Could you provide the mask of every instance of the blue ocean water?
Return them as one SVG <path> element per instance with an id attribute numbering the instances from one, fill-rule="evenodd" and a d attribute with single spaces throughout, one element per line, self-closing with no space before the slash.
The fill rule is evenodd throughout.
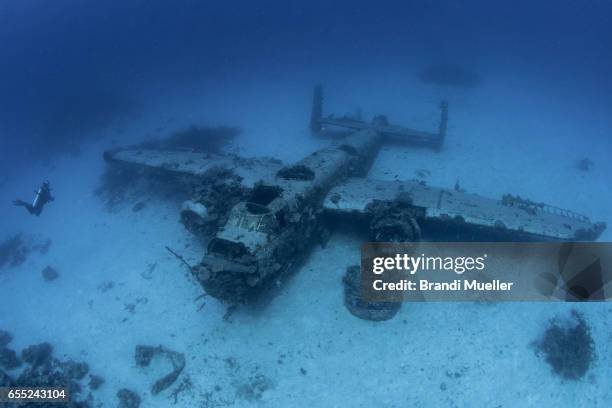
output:
<path id="1" fill-rule="evenodd" d="M 612 4 L 608 1 L 349 1 L 262 1 L 254 2 L 174 1 L 66 1 L 5 0 L 0 5 L 0 244 L 12 251 L 8 262 L 0 263 L 0 330 L 11 332 L 13 339 L 6 347 L 17 352 L 33 344 L 49 341 L 58 360 L 86 361 L 90 367 L 80 397 L 92 396 L 91 406 L 117 406 L 117 391 L 125 387 L 139 394 L 143 406 L 346 406 L 350 407 L 457 406 L 609 406 L 611 373 L 609 304 L 406 304 L 393 320 L 377 324 L 353 318 L 343 305 L 341 279 L 347 266 L 358 262 L 361 237 L 339 229 L 324 248 L 317 247 L 265 310 L 241 308 L 227 319 L 226 305 L 210 296 L 200 299 L 203 291 L 166 247 L 177 249 L 191 265 L 200 261 L 206 246 L 179 222 L 181 198 L 159 187 L 130 194 L 109 211 L 108 200 L 97 193 L 106 170 L 103 151 L 165 136 L 192 127 L 238 126 L 242 132 L 221 151 L 246 157 L 267 156 L 291 163 L 330 143 L 312 136 L 308 128 L 313 85 L 324 84 L 324 111 L 342 116 L 360 111 L 365 119 L 384 113 L 392 123 L 433 131 L 438 126 L 440 100 L 449 102 L 449 130 L 442 152 L 384 145 L 367 177 L 379 180 L 412 179 L 419 170 L 431 185 L 450 188 L 458 182 L 465 190 L 495 199 L 509 192 L 581 213 L 612 225 L 612 76 Z M 583 379 L 569 380 L 558 376 L 531 345 L 542 335 L 549 320 L 579 309 L 591 328 L 597 358 Z M 183 352 L 188 363 L 173 387 L 154 395 L 149 388 L 168 366 L 139 367 L 134 361 L 134 347 L 142 343 Z M 17 198 L 28 202 L 43 180 L 49 180 L 55 199 L 36 217 L 11 203 Z M 106 379 L 98 389 L 88 386 L 90 373 Z M 60 277 L 48 282 L 40 274 L 49 265 Z M 0 371 L 17 379 L 28 364 Z M 612 233 L 606 229 L 598 240 L 612 241 Z"/>

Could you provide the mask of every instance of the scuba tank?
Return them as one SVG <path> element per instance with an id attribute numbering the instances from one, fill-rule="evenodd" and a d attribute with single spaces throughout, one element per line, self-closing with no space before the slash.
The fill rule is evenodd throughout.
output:
<path id="1" fill-rule="evenodd" d="M 41 207 L 49 201 L 50 195 L 49 183 L 48 182 L 44 182 L 35 193 L 36 194 L 32 203 L 32 208 L 37 209 Z"/>
<path id="2" fill-rule="evenodd" d="M 43 185 L 35 192 L 36 194 L 34 199 L 32 203 L 32 206 L 33 208 L 37 208 L 41 200 L 43 193 Z"/>

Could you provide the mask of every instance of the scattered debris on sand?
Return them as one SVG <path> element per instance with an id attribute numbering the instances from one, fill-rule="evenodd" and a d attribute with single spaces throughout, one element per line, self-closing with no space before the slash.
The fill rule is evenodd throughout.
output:
<path id="1" fill-rule="evenodd" d="M 154 383 L 151 389 L 152 394 L 155 395 L 171 386 L 176 380 L 184 368 L 186 363 L 184 354 L 167 349 L 162 346 L 157 346 L 137 345 L 135 351 L 135 360 L 137 365 L 141 367 L 145 367 L 149 366 L 153 358 L 157 356 L 164 357 L 172 364 L 172 371 L 159 379 Z"/>
<path id="2" fill-rule="evenodd" d="M 362 294 L 363 288 L 362 276 L 360 266 L 356 265 L 347 268 L 346 272 L 343 278 L 344 288 L 344 303 L 349 312 L 360 319 L 375 321 L 389 320 L 395 316 L 401 307 L 401 302 L 369 302 L 364 299 Z"/>
<path id="3" fill-rule="evenodd" d="M 273 387 L 272 381 L 264 375 L 260 373 L 256 373 L 245 382 L 237 385 L 236 388 L 236 396 L 240 398 L 244 399 L 248 401 L 256 401 L 261 399 L 264 392 Z"/>
<path id="4" fill-rule="evenodd" d="M 81 381 L 89 372 L 89 367 L 87 363 L 74 361 L 70 359 L 63 361 L 53 357 L 53 346 L 46 342 L 29 346 L 22 350 L 20 360 L 15 352 L 6 347 L 12 339 L 12 335 L 6 331 L 0 330 L 0 343 L 2 350 L 0 360 L 5 356 L 10 356 L 9 366 L 5 365 L 6 361 L 0 361 L 0 367 L 10 371 L 25 363 L 26 367 L 16 372 L 15 379 L 7 372 L 0 370 L 0 386 L 45 387 L 67 387 L 70 391 L 70 400 L 67 404 L 68 407 L 77 408 L 89 408 L 95 405 L 91 393 L 84 399 L 79 397 L 84 389 Z M 90 390 L 96 389 L 90 383 Z"/>
<path id="5" fill-rule="evenodd" d="M 137 297 L 133 303 L 128 303 L 124 305 L 124 309 L 133 315 L 136 311 L 136 307 L 140 304 L 147 304 L 148 302 L 148 298 L 146 297 Z"/>
<path id="6" fill-rule="evenodd" d="M 50 266 L 46 266 L 42 271 L 42 275 L 45 281 L 52 281 L 56 280 L 59 276 L 59 274 L 56 269 Z"/>
<path id="7" fill-rule="evenodd" d="M 582 159 L 577 161 L 575 165 L 576 169 L 581 170 L 579 171 L 587 172 L 591 170 L 594 166 L 594 162 L 588 158 L 584 158 Z"/>
<path id="8" fill-rule="evenodd" d="M 146 269 L 140 273 L 140 276 L 144 279 L 149 280 L 153 278 L 153 276 L 154 272 L 157 267 L 157 262 L 153 262 L 153 263 L 148 264 Z"/>
<path id="9" fill-rule="evenodd" d="M 140 406 L 141 400 L 138 394 L 135 392 L 125 388 L 119 390 L 116 394 L 119 400 L 118 408 L 137 408 Z"/>
<path id="10" fill-rule="evenodd" d="M 180 395 L 187 392 L 193 388 L 193 385 L 190 377 L 188 376 L 184 376 L 184 377 L 180 384 L 171 392 L 170 397 L 173 401 L 173 405 L 177 403 Z"/>
<path id="11" fill-rule="evenodd" d="M 554 373 L 567 380 L 578 380 L 584 377 L 592 365 L 596 358 L 594 341 L 591 335 L 591 331 L 582 314 L 573 309 L 569 317 L 563 319 L 559 318 L 552 319 L 542 338 L 536 342 L 536 354 L 544 356 L 545 361 L 552 367 Z"/>
<path id="12" fill-rule="evenodd" d="M 436 85 L 447 86 L 462 88 L 474 88 L 478 86 L 482 83 L 481 77 L 475 72 L 463 67 L 455 65 L 434 65 L 426 67 L 420 73 L 419 78 L 424 83 Z"/>
<path id="13" fill-rule="evenodd" d="M 214 391 L 208 391 L 200 393 L 200 402 L 202 408 L 211 408 L 228 407 L 235 406 L 235 400 L 215 396 L 215 390 L 217 393 L 220 389 L 217 385 Z"/>
<path id="14" fill-rule="evenodd" d="M 100 283 L 97 287 L 97 288 L 101 293 L 105 293 L 114 288 L 115 286 L 115 282 L 111 280 L 107 281 L 105 281 Z"/>

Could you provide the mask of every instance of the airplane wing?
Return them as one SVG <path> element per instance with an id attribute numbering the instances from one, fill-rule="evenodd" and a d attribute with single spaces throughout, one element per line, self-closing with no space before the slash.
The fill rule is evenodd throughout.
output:
<path id="1" fill-rule="evenodd" d="M 233 155 L 220 155 L 184 150 L 128 148 L 105 152 L 104 156 L 106 161 L 121 164 L 138 166 L 151 169 L 156 169 L 198 177 L 202 176 L 211 169 L 218 168 L 233 170 L 238 176 L 242 177 L 242 184 L 246 187 L 251 187 L 258 181 L 272 180 L 283 165 L 280 160 L 269 158 L 243 158 Z"/>
<path id="2" fill-rule="evenodd" d="M 383 181 L 352 178 L 338 185 L 329 192 L 324 201 L 324 209 L 332 213 L 353 213 L 368 214 L 370 205 L 377 200 L 390 202 L 402 200 L 421 210 L 426 221 L 456 222 L 491 230 L 505 230 L 529 237 L 565 240 L 595 240 L 605 227 L 601 224 L 591 222 L 588 217 L 566 210 L 525 201 L 531 205 L 486 198 L 473 194 L 446 189 L 427 186 L 417 181 Z"/>

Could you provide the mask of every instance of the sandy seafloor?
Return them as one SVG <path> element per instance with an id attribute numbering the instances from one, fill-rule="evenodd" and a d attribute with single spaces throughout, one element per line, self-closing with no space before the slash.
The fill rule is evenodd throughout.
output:
<path id="1" fill-rule="evenodd" d="M 169 98 L 140 117 L 104 133 L 104 140 L 84 146 L 80 156 L 59 158 L 51 164 L 33 164 L 21 178 L 10 180 L 1 192 L 2 238 L 21 231 L 27 237 L 53 240 L 47 255 L 33 254 L 22 266 L 0 270 L 0 327 L 14 333 L 14 350 L 40 341 L 52 342 L 56 356 L 88 361 L 91 371 L 107 381 L 93 396 L 106 407 L 117 406 L 116 391 L 124 387 L 138 391 L 146 408 L 172 406 L 171 391 L 188 375 L 194 387 L 180 395 L 176 406 L 195 407 L 233 406 L 238 407 L 543 407 L 608 407 L 612 398 L 611 304 L 492 304 L 448 303 L 404 304 L 396 318 L 379 324 L 354 318 L 343 306 L 341 278 L 347 265 L 358 263 L 360 238 L 336 231 L 325 249 L 316 247 L 309 259 L 264 310 L 241 309 L 224 322 L 225 307 L 213 298 L 194 301 L 203 292 L 179 262 L 164 249 L 169 245 L 195 264 L 203 254 L 201 245 L 178 221 L 178 202 L 142 196 L 147 205 L 141 212 L 132 212 L 133 201 L 124 203 L 116 212 L 108 212 L 93 191 L 104 168 L 102 149 L 193 123 L 240 125 L 245 131 L 230 149 L 246 156 L 269 155 L 291 162 L 327 143 L 308 136 L 307 127 L 311 89 L 309 83 L 274 81 L 254 83 L 208 93 L 194 91 L 189 99 Z M 412 178 L 416 169 L 428 169 L 430 185 L 452 187 L 457 179 L 466 190 L 495 198 L 509 192 L 584 213 L 612 225 L 612 164 L 607 163 L 612 147 L 612 119 L 602 111 L 594 110 L 541 83 L 522 88 L 507 76 L 492 77 L 481 88 L 467 91 L 435 89 L 407 80 L 393 80 L 383 74 L 371 79 L 365 75 L 328 85 L 325 110 L 343 114 L 361 106 L 366 116 L 383 111 L 394 122 L 417 128 L 434 129 L 437 121 L 437 102 L 442 94 L 450 100 L 450 130 L 443 153 L 389 145 L 382 150 L 368 177 L 381 179 Z M 598 359 L 584 379 L 564 382 L 529 345 L 541 335 L 548 320 L 575 307 L 582 311 L 592 328 Z M 187 368 L 172 388 L 152 397 L 149 388 L 165 367 L 138 368 L 133 359 L 136 344 L 160 345 L 186 354 Z M 14 197 L 27 198 L 41 179 L 50 179 L 56 199 L 38 219 L 9 204 Z M 243 388 L 259 375 L 267 379 L 259 397 L 249 399 Z M 596 166 L 587 174 L 574 169 L 575 160 L 589 156 Z M 56 281 L 44 282 L 40 271 L 49 264 L 61 273 Z M 600 240 L 612 241 L 612 232 L 608 229 Z M 103 283 L 113 281 L 112 289 L 102 290 Z M 125 305 L 136 304 L 133 314 Z"/>

